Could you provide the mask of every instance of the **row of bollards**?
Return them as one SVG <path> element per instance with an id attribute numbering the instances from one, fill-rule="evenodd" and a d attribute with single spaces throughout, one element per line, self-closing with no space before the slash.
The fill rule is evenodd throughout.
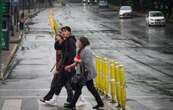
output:
<path id="1" fill-rule="evenodd" d="M 54 14 L 52 9 L 49 10 L 48 21 L 50 26 L 53 33 L 54 35 L 55 33 L 55 35 L 59 33 L 60 26 L 60 22 L 59 24 L 58 20 L 55 19 Z"/>
<path id="2" fill-rule="evenodd" d="M 97 56 L 96 57 L 96 69 L 97 73 L 96 82 L 96 86 L 99 91 L 105 95 L 109 97 L 110 95 L 112 102 L 116 102 L 118 103 L 118 107 L 120 107 L 124 110 L 126 109 L 126 85 L 125 74 L 124 67 L 121 65 L 116 61 L 101 57 Z"/>

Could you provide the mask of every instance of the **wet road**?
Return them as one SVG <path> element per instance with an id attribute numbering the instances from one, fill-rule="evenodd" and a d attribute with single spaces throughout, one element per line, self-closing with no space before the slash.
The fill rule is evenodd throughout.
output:
<path id="1" fill-rule="evenodd" d="M 127 19 L 121 20 L 119 19 L 116 11 L 109 9 L 99 9 L 98 7 L 78 4 L 69 4 L 65 7 L 57 6 L 54 10 L 55 15 L 62 25 L 67 25 L 71 26 L 73 30 L 73 34 L 77 36 L 77 37 L 84 36 L 88 37 L 91 42 L 91 46 L 95 54 L 110 58 L 117 60 L 124 65 L 126 69 L 128 100 L 128 108 L 134 110 L 172 110 L 173 96 L 173 39 L 172 35 L 173 31 L 173 24 L 167 24 L 166 27 L 147 27 L 145 21 L 145 17 L 137 16 L 132 19 Z M 53 47 L 53 40 L 50 35 L 50 30 L 47 19 L 48 10 L 45 10 L 33 19 L 34 25 L 31 25 L 31 32 L 25 35 L 15 59 L 9 78 L 1 83 L 0 84 L 0 92 L 1 102 L 8 98 L 26 98 L 30 100 L 30 102 L 35 103 L 32 98 L 37 98 L 43 96 L 48 90 L 51 78 L 50 71 L 52 65 L 54 64 L 55 54 Z M 91 102 L 93 106 L 93 101 L 91 97 L 87 97 L 85 98 Z M 60 97 L 63 99 L 66 93 L 63 91 Z M 39 107 L 35 106 L 34 110 Z M 89 94 L 85 92 L 86 96 Z"/>

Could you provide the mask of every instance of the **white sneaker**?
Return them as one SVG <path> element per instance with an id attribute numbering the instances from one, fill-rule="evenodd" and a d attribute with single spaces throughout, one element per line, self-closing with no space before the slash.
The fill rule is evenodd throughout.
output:
<path id="1" fill-rule="evenodd" d="M 76 106 L 82 106 L 87 104 L 85 99 L 81 96 L 76 104 Z"/>
<path id="2" fill-rule="evenodd" d="M 84 97 L 83 96 L 82 94 L 80 97 L 80 101 L 85 102 L 86 101 Z"/>
<path id="3" fill-rule="evenodd" d="M 76 104 L 76 106 L 81 106 L 86 105 L 86 104 L 85 100 L 84 102 L 82 101 L 78 101 Z"/>
<path id="4" fill-rule="evenodd" d="M 57 106 L 58 104 L 57 105 L 58 96 L 56 95 L 54 95 L 53 98 L 48 101 L 45 101 L 46 104 L 53 106 Z"/>

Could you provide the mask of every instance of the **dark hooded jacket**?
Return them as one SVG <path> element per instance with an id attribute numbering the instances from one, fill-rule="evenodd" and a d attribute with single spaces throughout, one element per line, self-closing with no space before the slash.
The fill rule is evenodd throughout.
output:
<path id="1" fill-rule="evenodd" d="M 55 45 L 54 46 L 56 50 L 62 50 L 62 65 L 63 67 L 71 64 L 74 63 L 74 58 L 76 54 L 76 41 L 75 36 L 71 36 L 65 40 L 60 44 L 59 42 L 55 42 Z"/>

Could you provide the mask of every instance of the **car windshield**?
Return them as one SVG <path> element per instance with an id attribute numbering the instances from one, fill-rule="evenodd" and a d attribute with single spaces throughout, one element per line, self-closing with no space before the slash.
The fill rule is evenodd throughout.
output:
<path id="1" fill-rule="evenodd" d="M 151 18 L 152 17 L 157 17 L 162 16 L 164 15 L 160 12 L 152 12 L 154 13 L 150 13 Z"/>
<path id="2" fill-rule="evenodd" d="M 129 6 L 123 6 L 119 9 L 122 10 L 131 10 L 131 7 Z"/>

